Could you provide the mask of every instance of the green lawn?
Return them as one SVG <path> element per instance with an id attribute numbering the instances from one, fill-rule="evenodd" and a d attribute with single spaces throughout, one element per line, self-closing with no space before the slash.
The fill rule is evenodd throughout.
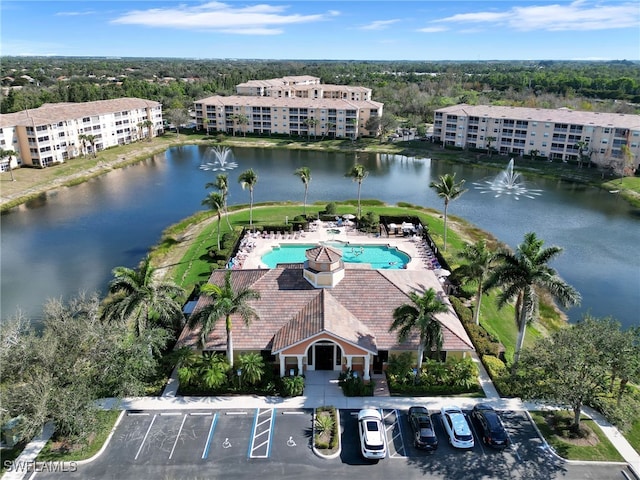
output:
<path id="1" fill-rule="evenodd" d="M 118 410 L 110 410 L 106 411 L 96 411 L 96 418 L 97 421 L 93 432 L 87 435 L 85 439 L 76 441 L 71 449 L 58 449 L 59 443 L 64 443 L 64 439 L 59 439 L 54 436 L 45 446 L 38 456 L 36 461 L 76 461 L 88 459 L 92 457 L 101 449 L 113 428 L 117 419 L 121 412 Z"/>
<path id="2" fill-rule="evenodd" d="M 595 461 L 624 461 L 624 460 L 613 445 L 595 422 L 585 417 L 581 422 L 595 433 L 598 439 L 596 445 L 576 445 L 564 440 L 553 432 L 545 419 L 545 412 L 530 412 L 533 419 L 539 429 L 549 444 L 554 449 L 557 454 L 566 459 L 572 460 Z M 564 417 L 571 416 L 568 412 L 557 413 Z"/>

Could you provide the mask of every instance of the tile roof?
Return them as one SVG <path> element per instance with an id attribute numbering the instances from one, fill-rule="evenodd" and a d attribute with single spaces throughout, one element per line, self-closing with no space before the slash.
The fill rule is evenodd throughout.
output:
<path id="1" fill-rule="evenodd" d="M 250 287 L 261 294 L 261 298 L 250 303 L 260 317 L 247 327 L 239 316 L 232 316 L 234 347 L 238 350 L 278 350 L 321 331 L 327 331 L 350 342 L 371 350 L 413 350 L 417 348 L 418 334 L 413 335 L 403 344 L 398 344 L 396 332 L 389 332 L 394 309 L 409 302 L 408 293 L 434 288 L 449 307 L 448 312 L 436 316 L 443 328 L 444 343 L 443 350 L 473 351 L 472 343 L 454 312 L 433 271 L 409 270 L 378 270 L 346 267 L 344 278 L 333 288 L 325 290 L 315 288 L 304 279 L 302 264 L 278 265 L 275 269 L 243 270 L 231 270 L 233 289 Z M 221 318 L 209 336 L 205 349 L 212 350 L 224 350 L 226 346 L 225 321 Z M 179 345 L 197 347 L 198 330 L 185 327 L 178 341 Z M 217 270 L 212 273 L 209 283 L 223 284 L 226 270 Z M 212 299 L 201 296 L 195 309 L 200 309 Z"/>
<path id="2" fill-rule="evenodd" d="M 278 351 L 322 332 L 327 332 L 377 354 L 375 338 L 366 326 L 338 301 L 333 296 L 327 289 L 321 289 L 319 294 L 290 321 L 275 334 L 272 350 Z"/>
<path id="3" fill-rule="evenodd" d="M 278 108 L 332 108 L 338 110 L 360 109 L 369 108 L 377 109 L 381 108 L 384 104 L 370 100 L 358 101 L 353 101 L 341 99 L 335 99 L 317 98 L 319 99 L 295 97 L 284 98 L 261 96 L 243 96 L 239 95 L 225 96 L 220 96 L 216 95 L 197 100 L 193 103 L 220 107 L 229 106 L 241 107 L 256 106 Z"/>
<path id="4" fill-rule="evenodd" d="M 498 119 L 502 118 L 533 121 L 602 126 L 609 126 L 619 128 L 640 129 L 640 115 L 615 113 L 579 111 L 566 108 L 552 109 L 504 106 L 460 104 L 439 109 L 435 111 L 460 116 L 474 116 Z"/>
<path id="5" fill-rule="evenodd" d="M 0 127 L 5 127 L 19 125 L 29 126 L 48 125 L 57 122 L 96 116 L 138 109 L 161 107 L 160 102 L 136 98 L 119 98 L 115 99 L 78 103 L 71 103 L 67 102 L 46 104 L 34 109 L 29 109 L 0 116 Z"/>

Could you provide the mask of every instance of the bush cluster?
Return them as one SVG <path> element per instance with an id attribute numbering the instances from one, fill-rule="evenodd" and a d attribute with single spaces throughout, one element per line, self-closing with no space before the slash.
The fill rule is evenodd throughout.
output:
<path id="1" fill-rule="evenodd" d="M 300 376 L 294 376 L 292 377 L 284 377 L 279 380 L 280 388 L 279 388 L 281 396 L 286 397 L 290 397 L 299 396 L 303 394 L 304 388 L 304 377 Z"/>
<path id="2" fill-rule="evenodd" d="M 399 355 L 391 355 L 386 373 L 390 390 L 393 393 L 424 395 L 431 394 L 455 394 L 473 392 L 478 390 L 479 386 L 477 382 L 477 369 L 471 358 L 455 359 L 449 359 L 445 362 L 430 359 L 424 360 L 418 376 L 412 367 L 414 363 L 412 352 L 405 352 Z"/>
<path id="3" fill-rule="evenodd" d="M 477 351 L 480 356 L 489 355 L 499 357 L 503 349 L 501 343 L 483 327 L 474 323 L 472 310 L 464 305 L 460 299 L 451 295 L 450 300 L 455 311 L 462 323 Z"/>
<path id="4" fill-rule="evenodd" d="M 365 396 L 372 396 L 375 388 L 375 383 L 372 379 L 366 384 L 360 375 L 354 374 L 353 370 L 349 369 L 346 371 L 341 373 L 339 377 L 339 385 L 342 387 L 344 395 L 348 397 Z"/>

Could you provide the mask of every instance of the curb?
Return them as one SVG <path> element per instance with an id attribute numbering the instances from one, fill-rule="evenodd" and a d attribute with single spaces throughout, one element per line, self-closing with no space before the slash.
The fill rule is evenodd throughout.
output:
<path id="1" fill-rule="evenodd" d="M 122 410 L 110 432 L 103 445 L 98 452 L 88 459 L 80 460 L 75 463 L 78 465 L 82 465 L 87 464 L 95 460 L 105 451 L 109 444 L 111 439 L 125 414 L 127 410 Z"/>
<path id="2" fill-rule="evenodd" d="M 338 447 L 336 452 L 328 455 L 322 453 L 316 448 L 315 443 L 315 426 L 316 412 L 317 408 L 314 408 L 314 415 L 312 427 L 312 449 L 314 453 L 320 458 L 324 459 L 329 460 L 337 458 L 341 455 L 341 440 L 342 430 L 340 429 L 338 433 Z M 340 418 L 339 409 L 336 407 L 336 416 L 339 421 Z"/>

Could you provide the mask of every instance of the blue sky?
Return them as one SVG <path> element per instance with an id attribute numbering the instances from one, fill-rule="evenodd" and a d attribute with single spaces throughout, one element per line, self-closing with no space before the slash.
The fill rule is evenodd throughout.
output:
<path id="1" fill-rule="evenodd" d="M 285 2 L 265 0 L 206 2 L 188 0 L 108 1 L 99 0 L 63 1 L 2 0 L 0 4 L 0 55 L 47 55 L 70 56 L 297 59 L 409 60 L 516 60 L 543 59 L 606 60 L 617 59 L 640 60 L 640 4 L 637 0 L 627 1 L 555 0 L 489 1 L 423 0 L 405 1 L 325 0 L 321 1 L 293 0 Z"/>

